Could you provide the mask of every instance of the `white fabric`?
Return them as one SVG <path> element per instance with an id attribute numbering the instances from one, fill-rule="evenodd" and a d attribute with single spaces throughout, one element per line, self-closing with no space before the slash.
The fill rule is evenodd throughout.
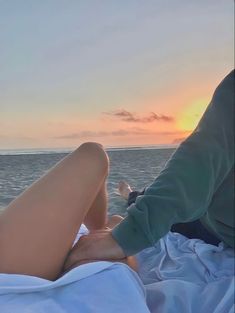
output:
<path id="1" fill-rule="evenodd" d="M 217 247 L 206 244 L 199 240 L 190 240 L 183 236 L 175 233 L 169 233 L 153 248 L 146 249 L 137 255 L 139 263 L 139 273 L 142 283 L 137 275 L 125 265 L 120 263 L 100 262 L 86 264 L 76 268 L 54 282 L 30 276 L 18 275 L 0 274 L 0 313 L 7 313 L 92 313 L 117 313 L 146 313 L 227 313 L 234 313 L 234 251 L 221 245 Z M 75 241 L 82 235 L 88 232 L 83 225 Z M 146 307 L 144 288 L 147 295 L 147 305 Z"/>
<path id="2" fill-rule="evenodd" d="M 82 265 L 69 272 L 59 279 L 53 282 L 35 277 L 23 275 L 0 274 L 0 313 L 83 313 L 118 313 L 122 312 L 131 313 L 149 313 L 145 299 L 145 290 L 137 274 L 127 266 L 121 263 L 100 262 L 93 263 Z M 76 238 L 75 243 L 80 237 L 80 236 L 87 233 L 86 227 L 82 226 Z"/>
<path id="3" fill-rule="evenodd" d="M 21 275 L 12 275 L 0 274 L 0 313 L 66 313 L 99 313 L 124 312 L 131 313 L 135 312 L 140 313 L 150 313 L 146 305 L 143 287 L 138 278 L 128 267 L 122 264 L 106 262 L 97 262 L 83 265 L 72 270 L 61 278 L 54 282 L 49 281 L 39 278 Z"/>
<path id="4" fill-rule="evenodd" d="M 139 265 L 139 274 L 145 286 L 147 295 L 147 301 L 149 308 L 152 313 L 171 313 L 175 312 L 184 313 L 235 313 L 234 300 L 234 250 L 224 247 L 222 243 L 218 247 L 207 244 L 200 240 L 191 240 L 179 234 L 170 232 L 162 239 L 158 243 L 155 248 L 150 248 L 145 250 L 138 255 Z"/>

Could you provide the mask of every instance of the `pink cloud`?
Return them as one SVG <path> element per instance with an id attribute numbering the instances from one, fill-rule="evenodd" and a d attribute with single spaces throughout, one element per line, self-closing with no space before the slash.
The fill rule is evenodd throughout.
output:
<path id="1" fill-rule="evenodd" d="M 104 112 L 104 114 L 110 116 L 118 118 L 125 122 L 144 123 L 151 123 L 157 121 L 169 122 L 173 122 L 174 120 L 175 119 L 171 116 L 163 115 L 156 114 L 155 112 L 150 112 L 148 116 L 141 117 L 135 114 L 123 109 L 119 110 L 110 112 Z"/>
<path id="2" fill-rule="evenodd" d="M 121 129 L 109 131 L 82 131 L 75 133 L 67 134 L 59 136 L 54 137 L 54 139 L 74 139 L 93 138 L 112 137 L 112 136 L 116 137 L 133 136 L 149 136 L 154 135 L 159 136 L 157 135 L 166 136 L 176 136 L 185 135 L 186 132 L 178 131 L 164 131 L 160 132 L 148 130 L 143 128 L 136 127 L 132 127 L 132 128 L 125 129 Z M 184 136 L 182 140 L 185 138 Z"/>

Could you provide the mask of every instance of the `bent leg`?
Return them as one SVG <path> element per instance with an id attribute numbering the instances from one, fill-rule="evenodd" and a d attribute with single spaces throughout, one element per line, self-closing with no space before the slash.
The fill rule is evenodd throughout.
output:
<path id="1" fill-rule="evenodd" d="M 108 221 L 106 225 L 106 229 L 101 229 L 100 232 L 109 231 L 112 229 L 121 222 L 124 218 L 119 215 L 112 215 L 107 219 Z M 120 262 L 126 264 L 132 268 L 133 270 L 138 271 L 138 265 L 137 260 L 134 256 L 130 256 L 125 258 L 117 260 L 108 260 L 111 262 Z M 95 262 L 97 262 L 97 260 L 84 260 L 82 261 L 76 262 L 73 264 L 63 272 L 61 276 L 63 275 L 72 269 L 83 264 Z M 71 249 L 70 253 L 73 253 L 73 249 Z M 64 261 L 66 262 L 68 259 Z M 68 257 L 69 259 L 69 254 Z"/>
<path id="2" fill-rule="evenodd" d="M 106 154 L 100 145 L 93 143 L 88 143 L 82 145 L 74 152 L 68 156 L 59 163 L 48 173 L 35 183 L 20 196 L 9 205 L 0 217 L 0 272 L 5 273 L 14 273 L 31 275 L 53 280 L 58 276 L 63 266 L 64 261 L 71 247 L 76 234 L 88 211 L 98 194 L 104 183 L 108 170 L 108 159 Z"/>
<path id="3" fill-rule="evenodd" d="M 100 229 L 104 228 L 107 222 L 107 213 L 108 201 L 107 193 L 106 182 L 104 182 L 99 192 L 86 215 L 84 221 L 84 223 L 88 229 L 92 231 L 93 230 Z"/>

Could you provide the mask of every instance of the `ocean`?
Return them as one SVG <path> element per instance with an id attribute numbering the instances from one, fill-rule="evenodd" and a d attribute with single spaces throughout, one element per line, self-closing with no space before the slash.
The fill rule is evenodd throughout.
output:
<path id="1" fill-rule="evenodd" d="M 162 169 L 167 161 L 176 149 L 171 147 L 161 148 L 147 147 L 143 148 L 139 147 L 131 148 L 109 149 L 107 151 L 110 159 L 110 173 L 108 178 L 109 214 L 118 214 L 125 216 L 127 204 L 118 194 L 117 188 L 119 180 L 125 180 L 130 184 L 132 188 L 139 190 L 151 183 L 155 179 Z M 4 208 L 31 184 L 39 178 L 45 173 L 54 165 L 67 155 L 68 152 L 42 151 L 34 151 L 8 152 L 6 151 L 0 155 L 0 211 L 4 210 Z"/>

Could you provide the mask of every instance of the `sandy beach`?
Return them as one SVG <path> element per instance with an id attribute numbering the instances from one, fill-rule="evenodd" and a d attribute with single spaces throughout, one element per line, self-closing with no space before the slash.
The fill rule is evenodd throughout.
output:
<path id="1" fill-rule="evenodd" d="M 121 180 L 127 180 L 132 187 L 136 189 L 141 189 L 152 182 L 154 180 L 174 151 L 174 148 L 159 149 L 153 148 L 141 148 L 112 149 L 107 151 L 110 159 L 110 174 L 108 178 L 109 210 L 109 214 L 119 214 L 124 216 L 126 211 L 126 203 L 118 194 L 117 190 L 118 182 Z M 32 183 L 40 177 L 50 168 L 68 154 L 66 153 L 57 153 L 51 152 L 49 153 L 38 153 L 24 154 L 0 155 L 0 210 L 4 210 L 4 208 Z"/>

